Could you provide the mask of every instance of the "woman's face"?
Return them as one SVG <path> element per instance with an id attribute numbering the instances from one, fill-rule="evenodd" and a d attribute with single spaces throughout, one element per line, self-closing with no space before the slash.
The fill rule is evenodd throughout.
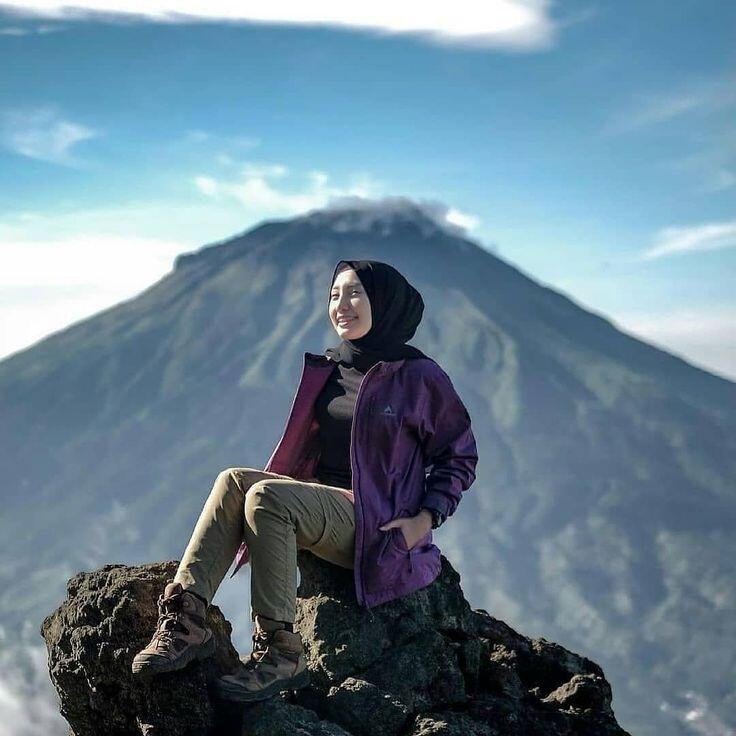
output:
<path id="1" fill-rule="evenodd" d="M 328 310 L 330 319 L 340 338 L 349 340 L 361 338 L 370 330 L 372 323 L 372 314 L 369 299 L 354 269 L 346 269 L 337 274 L 331 292 Z"/>

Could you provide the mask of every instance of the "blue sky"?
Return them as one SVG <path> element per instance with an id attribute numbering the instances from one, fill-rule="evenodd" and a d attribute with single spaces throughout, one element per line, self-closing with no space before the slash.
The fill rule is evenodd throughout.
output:
<path id="1" fill-rule="evenodd" d="M 562 291 L 584 307 L 606 315 L 624 329 L 719 374 L 736 378 L 736 3 L 692 1 L 547 2 L 543 0 L 489 0 L 481 10 L 462 0 L 428 18 L 420 10 L 378 2 L 368 8 L 272 2 L 260 18 L 232 16 L 225 3 L 176 3 L 190 18 L 166 16 L 166 5 L 145 2 L 147 15 L 133 15 L 133 2 L 77 2 L 89 11 L 70 14 L 49 2 L 6 4 L 0 12 L 0 358 L 33 343 L 44 335 L 135 294 L 170 270 L 174 255 L 239 233 L 265 218 L 297 215 L 341 195 L 402 196 L 444 203 L 451 221 L 466 226 L 469 235 L 537 280 Z"/>

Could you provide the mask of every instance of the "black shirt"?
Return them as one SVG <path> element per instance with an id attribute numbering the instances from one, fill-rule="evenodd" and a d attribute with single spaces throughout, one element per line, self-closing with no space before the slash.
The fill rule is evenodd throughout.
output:
<path id="1" fill-rule="evenodd" d="M 315 413 L 319 426 L 320 456 L 315 472 L 318 481 L 325 484 L 349 489 L 352 485 L 352 477 L 350 459 L 350 442 L 355 400 L 364 374 L 356 368 L 337 363 L 315 403 Z"/>

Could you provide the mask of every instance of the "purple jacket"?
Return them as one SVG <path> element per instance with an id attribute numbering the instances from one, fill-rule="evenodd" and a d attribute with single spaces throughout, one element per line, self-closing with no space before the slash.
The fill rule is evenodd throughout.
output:
<path id="1" fill-rule="evenodd" d="M 378 528 L 394 518 L 415 516 L 423 506 L 440 510 L 447 518 L 454 513 L 463 492 L 473 485 L 478 456 L 470 418 L 448 375 L 434 360 L 421 358 L 377 363 L 364 375 L 355 400 L 350 450 L 356 525 L 354 567 L 355 592 L 358 603 L 368 608 L 405 595 L 430 584 L 440 572 L 440 549 L 433 543 L 431 530 L 409 550 L 403 532 L 397 526 L 384 531 Z M 264 469 L 304 481 L 314 478 L 319 452 L 318 426 L 314 414 L 314 404 L 336 363 L 326 356 L 306 352 L 301 376 L 283 434 Z M 245 541 L 236 554 L 233 576 L 249 557 Z"/>

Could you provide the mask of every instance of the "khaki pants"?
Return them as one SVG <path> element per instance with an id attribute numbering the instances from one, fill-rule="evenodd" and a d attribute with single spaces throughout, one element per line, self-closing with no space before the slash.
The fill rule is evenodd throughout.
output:
<path id="1" fill-rule="evenodd" d="M 353 569 L 355 522 L 351 491 L 314 482 L 297 481 L 287 476 L 250 468 L 228 468 L 218 474 L 180 562 L 174 580 L 211 602 L 244 538 L 249 548 L 251 571 L 251 621 L 258 614 L 268 618 L 293 623 L 295 618 L 297 577 L 297 548 L 307 549 L 316 555 L 343 568 Z"/>

